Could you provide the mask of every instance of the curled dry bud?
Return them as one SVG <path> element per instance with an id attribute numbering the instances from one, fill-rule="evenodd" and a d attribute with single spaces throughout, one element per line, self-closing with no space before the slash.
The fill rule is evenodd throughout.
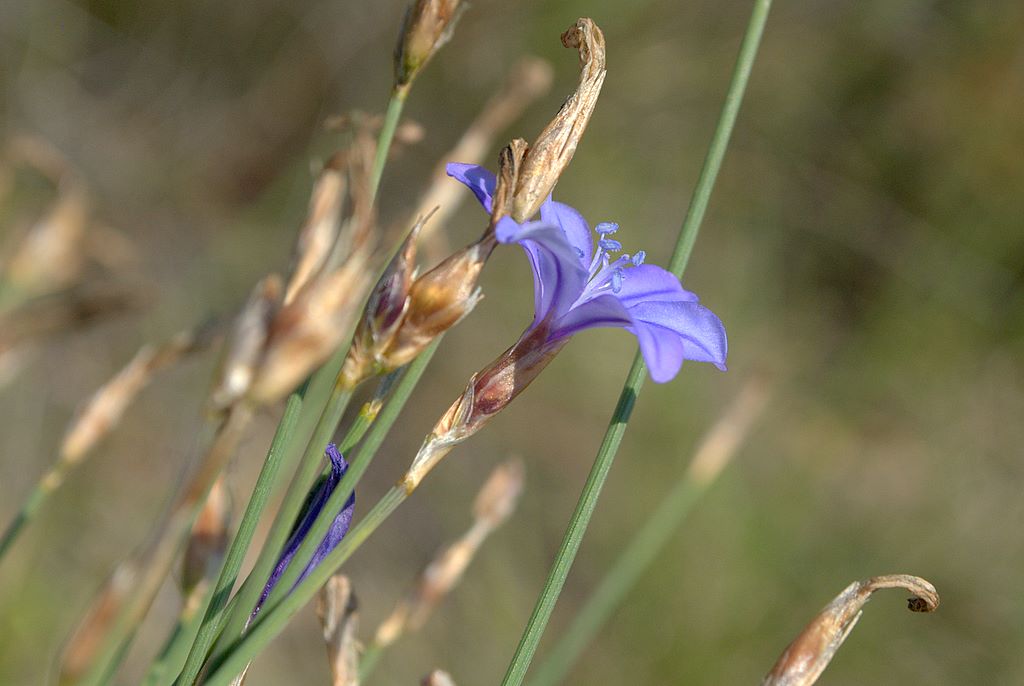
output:
<path id="1" fill-rule="evenodd" d="M 578 89 L 565 101 L 557 114 L 530 147 L 522 166 L 516 188 L 511 214 L 516 221 L 523 222 L 534 216 L 550 193 L 572 157 L 593 112 L 606 74 L 605 44 L 603 33 L 590 18 L 581 18 L 560 37 L 564 46 L 578 49 L 581 68 Z"/>
<path id="2" fill-rule="evenodd" d="M 301 229 L 296 243 L 293 269 L 285 292 L 284 303 L 292 302 L 298 291 L 318 276 L 326 264 L 338 238 L 347 183 L 347 178 L 344 170 L 345 156 L 340 153 L 331 158 L 320 173 L 312 191 L 307 216 Z"/>
<path id="3" fill-rule="evenodd" d="M 187 597 L 205 579 L 212 578 L 220 568 L 229 540 L 232 510 L 229 492 L 221 477 L 213 486 L 202 509 L 193 526 L 182 561 L 182 589 Z"/>
<path id="4" fill-rule="evenodd" d="M 358 622 L 357 602 L 349 578 L 343 575 L 334 575 L 320 591 L 317 609 L 317 613 L 323 629 L 323 637 L 326 644 L 331 671 L 333 686 L 358 686 L 359 680 L 358 673 L 359 669 L 356 633 Z"/>
<path id="5" fill-rule="evenodd" d="M 887 588 L 903 588 L 914 595 L 908 602 L 908 609 L 914 612 L 932 612 L 938 608 L 939 597 L 933 585 L 925 580 L 915 576 L 898 574 L 874 577 L 853 583 L 845 589 L 814 618 L 794 641 L 785 650 L 773 668 L 762 682 L 762 686 L 810 686 L 815 683 L 828 665 L 861 616 L 862 608 L 876 590 Z"/>
<path id="6" fill-rule="evenodd" d="M 218 378 L 210 395 L 210 404 L 214 410 L 222 410 L 233 404 L 247 393 L 259 366 L 267 340 L 271 323 L 280 306 L 282 283 L 279 276 L 272 274 L 261 280 L 254 288 L 248 301 L 237 317 Z"/>
<path id="7" fill-rule="evenodd" d="M 327 360 L 350 331 L 349 326 L 367 285 L 365 253 L 355 253 L 340 269 L 323 276 L 302 290 L 294 300 L 279 311 L 272 322 L 265 353 L 249 392 L 249 397 L 257 403 L 264 404 L 275 402 L 293 389 L 313 370 Z"/>
<path id="8" fill-rule="evenodd" d="M 400 34 L 394 57 L 395 83 L 396 88 L 406 88 L 431 58 L 450 38 L 461 14 L 467 6 L 459 0 L 415 0 L 407 11 Z"/>

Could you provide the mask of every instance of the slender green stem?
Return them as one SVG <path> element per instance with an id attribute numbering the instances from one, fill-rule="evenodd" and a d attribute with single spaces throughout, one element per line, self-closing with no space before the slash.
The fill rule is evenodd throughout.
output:
<path id="1" fill-rule="evenodd" d="M 383 646 L 373 641 L 365 650 L 359 660 L 359 669 L 358 674 L 360 683 L 365 682 L 372 673 L 379 661 L 383 653 Z"/>
<path id="2" fill-rule="evenodd" d="M 382 517 L 381 502 L 343 539 L 342 543 L 319 564 L 308 577 L 287 594 L 272 593 L 243 637 L 224 632 L 224 638 L 233 637 L 236 642 L 215 653 L 211 661 L 219 675 L 224 671 L 224 665 L 239 663 L 244 667 L 266 643 L 284 628 L 289 618 L 310 599 L 342 563 L 404 498 L 404 492 L 393 488 L 401 493 L 403 497 L 397 500 L 392 493 L 390 508 Z M 396 420 L 435 352 L 443 336 L 439 336 L 410 364 L 360 446 L 346 474 L 328 501 L 305 541 L 320 541 L 335 512 L 340 510 Z M 288 567 L 302 571 L 306 565 L 298 558 L 306 548 L 304 543 Z M 281 577 L 276 588 L 290 588 L 287 578 Z M 240 607 L 254 607 L 255 602 Z M 315 585 L 309 582 L 320 579 Z M 269 578 L 269 573 L 259 579 Z M 257 627 L 263 627 L 257 635 Z"/>
<path id="3" fill-rule="evenodd" d="M 351 395 L 351 390 L 335 387 L 308 442 L 297 469 L 253 569 L 237 593 L 238 601 L 224 619 L 222 636 L 238 636 L 247 622 L 249 613 L 256 603 L 265 581 L 269 577 L 279 552 L 285 544 L 293 523 L 299 515 L 308 492 L 322 469 L 324 449 L 334 433 Z M 197 653 L 189 658 L 176 684 L 189 684 L 196 678 L 206 656 Z"/>
<path id="4" fill-rule="evenodd" d="M 407 497 L 405 490 L 399 487 L 392 487 L 366 516 L 318 566 L 289 594 L 270 612 L 258 615 L 246 634 L 219 664 L 214 664 L 209 677 L 202 682 L 206 686 L 226 686 L 242 671 L 252 658 L 280 632 L 291 618 L 307 603 L 350 556 L 398 507 Z"/>
<path id="5" fill-rule="evenodd" d="M 744 442 L 765 404 L 767 393 L 762 379 L 754 378 L 748 383 L 701 441 L 686 469 L 641 528 L 637 531 L 566 631 L 562 633 L 531 681 L 529 686 L 553 686 L 562 682 L 582 653 L 670 541 L 696 503 L 710 488 Z"/>
<path id="6" fill-rule="evenodd" d="M 645 366 L 641 355 L 637 352 L 616 408 L 544 586 L 503 681 L 503 686 L 518 686 L 522 683 L 572 565 L 621 441 L 644 377 Z M 693 247 L 732 131 L 770 8 L 771 0 L 755 0 L 754 8 L 743 39 L 727 96 L 670 263 L 670 271 L 681 278 Z"/>
<path id="7" fill-rule="evenodd" d="M 288 446 L 300 414 L 306 389 L 304 385 L 299 391 L 289 396 L 257 481 L 235 535 L 227 552 L 206 611 L 197 613 L 201 619 L 184 663 L 193 663 L 184 670 L 199 669 L 223 622 L 223 612 L 236 581 L 243 561 L 251 543 L 258 521 L 277 482 L 282 466 L 294 467 L 283 464 L 285 456 L 289 456 Z M 181 668 L 181 663 L 169 663 L 169 667 L 176 670 Z"/>
<path id="8" fill-rule="evenodd" d="M 59 484 L 63 481 L 65 466 L 64 462 L 57 462 L 40 480 L 33 489 L 19 511 L 8 525 L 0 539 L 0 561 L 2 559 L 27 524 L 34 519 L 43 503 L 56 489 Z"/>
<path id="9" fill-rule="evenodd" d="M 212 588 L 208 588 L 204 591 L 195 589 L 186 600 L 175 628 L 151 666 L 143 682 L 143 686 L 160 686 L 170 683 L 186 658 L 189 650 L 198 633 L 204 618 L 203 608 L 208 605 L 212 596 Z"/>
<path id="10" fill-rule="evenodd" d="M 373 167 L 370 179 L 370 195 L 373 200 L 376 196 L 395 132 L 400 119 L 408 92 L 408 88 L 395 88 L 392 92 L 378 139 Z"/>

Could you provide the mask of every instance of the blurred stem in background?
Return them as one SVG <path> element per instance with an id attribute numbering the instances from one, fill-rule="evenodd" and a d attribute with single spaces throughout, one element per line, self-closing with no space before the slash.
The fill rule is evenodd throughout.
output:
<path id="1" fill-rule="evenodd" d="M 756 378 L 748 382 L 700 443 L 687 469 L 621 553 L 568 628 L 559 638 L 530 682 L 530 686 L 551 686 L 562 683 L 578 659 L 672 538 L 697 502 L 710 488 L 744 442 L 767 402 L 768 391 L 763 381 Z"/>
<path id="2" fill-rule="evenodd" d="M 504 678 L 502 686 L 518 686 L 522 683 L 567 577 L 620 444 L 645 376 L 645 366 L 642 355 L 637 351 L 616 408 L 546 581 Z M 733 128 L 768 16 L 771 0 L 756 0 L 741 46 L 724 104 L 669 266 L 669 271 L 678 277 L 682 276 L 691 253 Z"/>

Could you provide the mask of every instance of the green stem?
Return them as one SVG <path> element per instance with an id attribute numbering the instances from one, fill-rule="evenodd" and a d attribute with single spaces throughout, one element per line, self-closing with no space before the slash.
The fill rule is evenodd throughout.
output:
<path id="1" fill-rule="evenodd" d="M 200 667 L 223 622 L 223 612 L 254 534 L 258 521 L 275 486 L 283 466 L 294 467 L 284 463 L 283 457 L 289 456 L 288 445 L 291 439 L 302 408 L 306 386 L 289 396 L 257 481 L 234 538 L 227 552 L 207 608 L 204 613 L 198 613 L 201 619 L 182 669 L 187 673 Z M 180 663 L 174 662 L 168 666 L 177 669 Z"/>
<path id="2" fill-rule="evenodd" d="M 370 190 L 371 202 L 375 199 L 394 135 L 402 113 L 408 92 L 408 88 L 395 88 L 391 94 L 380 133 L 378 137 L 373 168 L 370 179 Z"/>
<path id="3" fill-rule="evenodd" d="M 202 682 L 205 686 L 226 686 L 242 671 L 252 658 L 284 628 L 289 620 L 307 603 L 351 555 L 408 497 L 406 491 L 399 487 L 392 487 L 357 526 L 353 528 L 337 547 L 289 594 L 271 612 L 259 614 L 247 632 L 219 664 L 214 664 L 209 677 Z"/>
<path id="4" fill-rule="evenodd" d="M 359 660 L 359 667 L 358 674 L 360 683 L 365 682 L 374 670 L 380 659 L 383 653 L 383 647 L 379 644 L 375 642 L 369 645 L 365 650 Z"/>
<path id="5" fill-rule="evenodd" d="M 285 544 L 293 523 L 297 519 L 309 490 L 322 469 L 324 450 L 334 433 L 351 395 L 351 390 L 335 387 L 307 444 L 299 464 L 252 571 L 237 593 L 238 602 L 230 613 L 226 613 L 221 638 L 240 635 L 247 621 L 251 608 L 255 606 L 264 583 L 276 563 L 278 554 Z M 201 668 L 205 654 L 197 654 L 189 659 L 176 684 L 191 684 Z"/>
<path id="6" fill-rule="evenodd" d="M 522 683 L 567 577 L 614 459 L 643 381 L 645 369 L 642 356 L 637 352 L 618 403 L 546 581 L 503 680 L 503 686 L 518 686 Z M 765 25 L 771 0 L 755 0 L 753 11 L 744 36 L 730 86 L 669 266 L 669 271 L 681 278 L 692 251 L 738 112 Z"/>
<path id="7" fill-rule="evenodd" d="M 34 519 L 43 503 L 57 488 L 63 480 L 66 467 L 64 462 L 58 462 L 38 482 L 14 518 L 8 525 L 0 539 L 0 561 L 2 559 L 27 524 Z"/>
<path id="8" fill-rule="evenodd" d="M 180 666 L 184 662 L 204 620 L 203 609 L 210 601 L 212 594 L 209 589 L 199 598 L 188 597 L 179 618 L 177 625 L 151 666 L 143 682 L 143 686 L 160 686 L 170 683 Z"/>
<path id="9" fill-rule="evenodd" d="M 225 665 L 247 664 L 266 643 L 284 628 L 289 618 L 310 599 L 342 563 L 404 498 L 404 491 L 393 488 L 391 493 L 382 500 L 304 580 L 287 594 L 272 593 L 243 637 L 238 638 L 238 634 L 223 634 L 235 638 L 234 644 L 214 654 L 211 663 L 218 666 L 215 675 L 223 674 Z M 305 542 L 321 540 L 335 513 L 340 510 L 396 420 L 435 352 L 443 336 L 439 336 L 410 364 L 360 446 L 346 474 L 324 507 L 320 516 L 289 566 L 289 570 L 302 570 L 306 566 L 298 559 L 306 549 Z M 287 579 L 282 576 L 275 589 L 290 588 Z M 390 509 L 382 516 L 382 503 L 389 502 Z M 255 605 L 255 598 L 253 603 L 239 606 L 251 608 Z M 399 499 L 393 494 L 399 491 L 403 497 Z M 259 578 L 269 578 L 269 573 Z M 318 584 L 310 584 L 318 578 Z"/>

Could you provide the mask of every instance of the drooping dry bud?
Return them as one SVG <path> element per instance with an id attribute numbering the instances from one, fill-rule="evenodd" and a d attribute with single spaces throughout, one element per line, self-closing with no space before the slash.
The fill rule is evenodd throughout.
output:
<path id="1" fill-rule="evenodd" d="M 218 379 L 210 394 L 210 403 L 213 410 L 223 410 L 241 398 L 247 393 L 259 366 L 269 334 L 271 324 L 280 306 L 282 283 L 279 276 L 271 274 L 260 281 L 254 288 L 248 301 L 237 316 Z"/>
<path id="2" fill-rule="evenodd" d="M 83 246 L 89 215 L 89 199 L 84 189 L 76 182 L 65 184 L 67 188 L 62 188 L 48 213 L 32 226 L 12 256 L 7 266 L 6 277 L 16 288 L 28 294 L 37 294 L 57 291 L 78 280 L 85 262 L 86 251 Z"/>
<path id="3" fill-rule="evenodd" d="M 59 683 L 65 684 L 77 683 L 91 666 L 122 606 L 133 587 L 138 571 L 133 563 L 127 562 L 119 565 L 100 591 L 93 603 L 63 649 L 60 667 Z"/>
<path id="4" fill-rule="evenodd" d="M 903 588 L 914 595 L 908 601 L 908 608 L 913 612 L 933 612 L 939 607 L 939 597 L 933 585 L 925 580 L 915 576 L 898 574 L 874 577 L 853 583 L 841 592 L 801 633 L 785 650 L 773 668 L 762 682 L 762 686 L 812 686 L 830 662 L 861 616 L 863 607 L 875 591 L 886 588 Z"/>
<path id="5" fill-rule="evenodd" d="M 483 240 L 455 253 L 436 267 L 414 281 L 410 289 L 407 310 L 401 326 L 388 347 L 381 356 L 385 370 L 395 369 L 411 361 L 437 336 L 455 325 L 471 311 L 482 297 L 477 282 L 482 269 L 494 246 L 492 240 Z"/>
<path id="6" fill-rule="evenodd" d="M 402 324 L 408 308 L 410 290 L 416 276 L 416 238 L 429 216 L 419 219 L 371 292 L 342 370 L 343 383 L 352 388 L 384 365 L 383 355 Z"/>
<path id="7" fill-rule="evenodd" d="M 365 253 L 356 253 L 337 271 L 324 275 L 301 291 L 296 298 L 277 313 L 272 323 L 265 354 L 249 392 L 249 397 L 260 405 L 275 402 L 293 389 L 311 372 L 330 357 L 346 336 L 350 335 L 350 325 L 357 307 L 364 295 L 367 284 Z"/>
<path id="8" fill-rule="evenodd" d="M 517 184 L 511 215 L 516 221 L 523 222 L 534 216 L 557 182 L 560 176 L 571 160 L 593 112 L 606 74 L 605 44 L 603 33 L 590 18 L 581 18 L 560 37 L 564 46 L 578 49 L 581 68 L 578 89 L 566 100 L 555 117 L 541 133 L 530 147 L 523 164 Z"/>
<path id="9" fill-rule="evenodd" d="M 205 579 L 211 579 L 221 565 L 229 540 L 232 510 L 230 494 L 222 477 L 213 486 L 199 515 L 194 523 L 182 561 L 182 590 L 186 596 L 190 595 L 193 589 Z"/>
<path id="10" fill-rule="evenodd" d="M 331 158 L 320 173 L 312 191 L 307 216 L 300 231 L 295 248 L 294 265 L 284 296 L 285 304 L 291 302 L 301 288 L 314 279 L 325 266 L 338 238 L 347 183 L 344 167 L 346 158 L 339 152 Z"/>
<path id="11" fill-rule="evenodd" d="M 512 140 L 499 154 L 499 167 L 488 232 L 492 232 L 498 221 L 512 212 L 516 190 L 522 169 L 523 162 L 528 151 L 529 147 L 525 140 L 516 138 Z"/>
<path id="12" fill-rule="evenodd" d="M 356 637 L 358 621 L 357 603 L 349 577 L 339 574 L 330 578 L 320 592 L 317 608 L 317 613 L 323 629 L 323 636 L 327 649 L 332 676 L 332 686 L 358 686 L 359 682 L 358 643 Z"/>
<path id="13" fill-rule="evenodd" d="M 459 0 L 415 0 L 406 13 L 394 57 L 395 83 L 396 89 L 405 89 L 411 84 L 419 72 L 439 49 L 450 39 L 461 13 L 466 9 L 466 5 Z"/>

